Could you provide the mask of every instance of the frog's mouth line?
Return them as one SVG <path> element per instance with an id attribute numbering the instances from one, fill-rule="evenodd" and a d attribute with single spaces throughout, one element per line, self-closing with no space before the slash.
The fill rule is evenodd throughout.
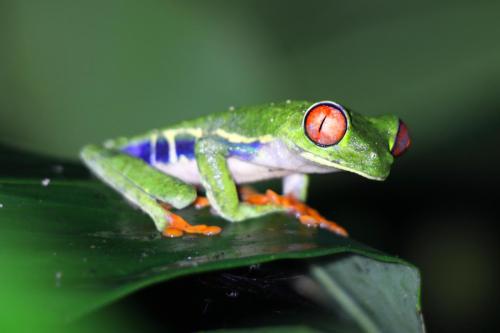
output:
<path id="1" fill-rule="evenodd" d="M 337 163 L 326 160 L 313 154 L 306 151 L 304 151 L 300 153 L 302 157 L 310 161 L 314 162 L 323 166 L 332 167 L 337 169 L 346 171 L 351 172 L 372 180 L 382 181 L 386 179 L 387 177 L 388 176 L 383 177 L 371 175 L 358 170 L 347 167 Z"/>

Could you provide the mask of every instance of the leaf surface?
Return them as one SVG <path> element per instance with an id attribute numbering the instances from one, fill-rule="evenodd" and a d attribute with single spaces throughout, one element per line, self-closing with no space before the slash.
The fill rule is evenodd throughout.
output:
<path id="1" fill-rule="evenodd" d="M 223 227 L 222 235 L 212 237 L 191 236 L 175 239 L 165 239 L 157 232 L 148 216 L 133 208 L 119 195 L 100 182 L 90 177 L 82 166 L 49 159 L 41 160 L 26 154 L 26 159 L 18 158 L 19 168 L 10 165 L 9 176 L 0 177 L 0 241 L 2 245 L 0 277 L 0 308 L 5 321 L 14 320 L 29 312 L 33 321 L 47 323 L 59 323 L 71 321 L 146 286 L 178 277 L 203 272 L 221 270 L 284 259 L 300 259 L 318 257 L 340 253 L 356 253 L 376 260 L 362 259 L 356 255 L 356 265 L 361 265 L 358 260 L 364 260 L 373 274 L 362 275 L 361 285 L 352 286 L 350 278 L 359 275 L 355 266 L 344 265 L 342 261 L 332 266 L 320 264 L 313 271 L 322 288 L 331 292 L 331 281 L 324 277 L 335 275 L 338 287 L 358 297 L 369 294 L 369 283 L 384 281 L 376 290 L 395 282 L 390 277 L 399 276 L 401 272 L 387 272 L 381 269 L 382 275 L 376 273 L 382 263 L 392 263 L 398 269 L 411 269 L 414 274 L 405 293 L 413 293 L 407 301 L 410 305 L 401 311 L 411 311 L 411 303 L 417 311 L 419 282 L 417 271 L 402 260 L 389 256 L 349 238 L 339 237 L 327 231 L 304 227 L 293 217 L 281 213 L 239 223 L 228 223 L 204 210 L 186 209 L 180 213 L 189 221 L 196 224 L 211 224 Z M 388 308 L 383 317 L 380 313 L 364 314 L 383 319 L 390 313 Z M 29 177 L 30 164 L 35 162 L 37 172 Z M 394 290 L 395 295 L 403 291 Z"/>

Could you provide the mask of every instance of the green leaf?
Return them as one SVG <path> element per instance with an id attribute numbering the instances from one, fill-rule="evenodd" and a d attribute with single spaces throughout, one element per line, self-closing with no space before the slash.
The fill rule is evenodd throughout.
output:
<path id="1" fill-rule="evenodd" d="M 349 256 L 340 260 L 312 266 L 312 274 L 317 280 L 321 286 L 323 291 L 327 293 L 336 305 L 343 309 L 347 316 L 355 320 L 362 332 L 372 333 L 393 332 L 424 332 L 423 321 L 419 309 L 414 306 L 419 303 L 419 272 L 414 267 L 391 263 L 376 261 L 372 259 L 360 256 Z"/>
<path id="2" fill-rule="evenodd" d="M 417 313 L 419 278 L 417 270 L 398 258 L 391 257 L 349 238 L 343 238 L 326 231 L 306 228 L 290 216 L 279 214 L 240 223 L 228 223 L 204 210 L 187 209 L 180 212 L 189 222 L 220 225 L 223 229 L 221 236 L 211 237 L 190 236 L 178 239 L 165 239 L 157 232 L 148 216 L 133 208 L 119 195 L 100 182 L 90 177 L 83 167 L 75 164 L 24 154 L 17 154 L 10 150 L 8 155 L 0 154 L 0 161 L 11 161 L 8 172 L 0 177 L 0 243 L 2 247 L 0 254 L 0 324 L 22 325 L 57 324 L 71 321 L 102 307 L 146 286 L 178 277 L 203 272 L 233 268 L 282 259 L 312 258 L 340 253 L 356 253 L 370 258 L 353 257 L 354 262 L 341 260 L 325 265 L 318 263 L 313 272 L 321 287 L 337 299 L 350 316 L 364 328 L 374 326 L 391 328 L 384 332 L 397 332 L 392 329 Z M 383 306 L 387 303 L 393 304 L 384 311 L 375 311 L 369 304 Z M 397 310 L 401 311 L 401 321 L 388 319 L 392 312 Z M 373 297 L 367 302 L 363 301 L 370 290 L 386 297 Z M 387 291 L 404 280 L 404 288 Z M 359 270 L 359 264 L 371 273 L 367 274 Z M 344 299 L 360 303 L 355 307 Z M 417 327 L 413 319 L 408 325 Z M 32 167 L 33 177 L 28 175 Z"/>

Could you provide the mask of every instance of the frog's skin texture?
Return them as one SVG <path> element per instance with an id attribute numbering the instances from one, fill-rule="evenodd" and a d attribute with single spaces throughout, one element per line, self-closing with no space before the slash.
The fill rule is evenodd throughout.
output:
<path id="1" fill-rule="evenodd" d="M 388 176 L 395 156 L 402 154 L 411 145 L 406 126 L 396 116 L 367 117 L 348 110 L 336 103 L 328 101 L 314 103 L 303 101 L 288 101 L 283 103 L 240 108 L 199 118 L 130 138 L 119 138 L 107 141 L 103 146 L 91 145 L 85 146 L 81 153 L 82 159 L 95 174 L 152 217 L 158 230 L 171 237 L 179 236 L 185 233 L 219 234 L 221 228 L 206 226 L 191 226 L 179 216 L 171 212 L 171 208 L 180 209 L 194 203 L 204 206 L 209 204 L 218 215 L 231 222 L 237 222 L 278 211 L 291 211 L 298 215 L 304 224 L 322 226 L 345 236 L 345 230 L 320 216 L 317 212 L 300 202 L 306 199 L 308 179 L 306 174 L 349 171 L 370 179 L 383 180 Z M 238 195 L 238 185 L 272 178 L 283 178 L 284 197 L 270 191 L 263 196 L 246 190 Z M 197 188 L 205 189 L 207 200 L 197 199 Z"/>

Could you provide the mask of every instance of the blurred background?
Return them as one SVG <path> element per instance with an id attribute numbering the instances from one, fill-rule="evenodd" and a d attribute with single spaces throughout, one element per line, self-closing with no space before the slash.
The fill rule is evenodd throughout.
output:
<path id="1" fill-rule="evenodd" d="M 500 124 L 500 1 L 494 1 L 311 1 L 307 2 L 277 1 L 78 1 L 0 1 L 0 142 L 31 151 L 76 159 L 81 145 L 117 136 L 134 134 L 233 106 L 258 104 L 289 99 L 334 100 L 367 115 L 398 114 L 408 124 L 413 141 L 413 149 L 395 163 L 391 177 L 385 182 L 373 182 L 348 173 L 313 177 L 309 202 L 347 227 L 355 238 L 374 247 L 409 260 L 420 268 L 423 278 L 422 298 L 424 314 L 430 332 L 490 331 L 499 326 L 495 305 L 499 298 L 497 233 L 499 217 L 498 205 Z"/>

